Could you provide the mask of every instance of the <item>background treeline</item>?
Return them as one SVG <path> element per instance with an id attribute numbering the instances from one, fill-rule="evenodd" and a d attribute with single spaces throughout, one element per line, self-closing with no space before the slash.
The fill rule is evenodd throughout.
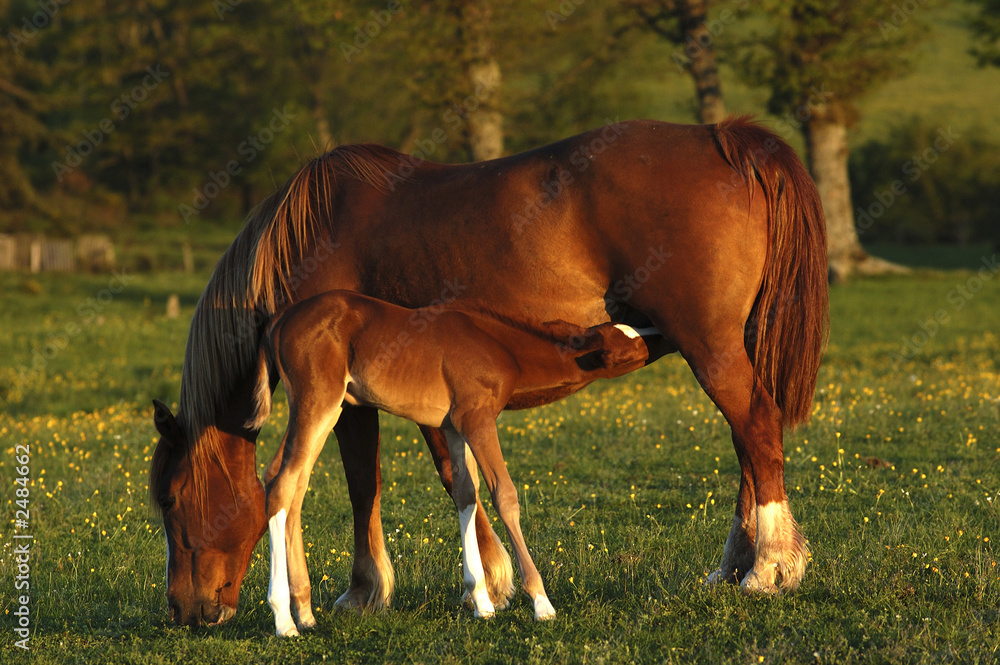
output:
<path id="1" fill-rule="evenodd" d="M 996 65 L 1000 2 L 796 0 L 792 2 L 762 1 L 608 0 L 389 0 L 338 2 L 314 0 L 0 0 L 0 231 L 43 231 L 55 234 L 177 226 L 238 218 L 307 159 L 340 143 L 372 141 L 441 161 L 460 161 L 509 154 L 619 119 L 651 117 L 682 122 L 706 121 L 723 112 L 756 112 L 805 154 L 819 182 L 828 177 L 816 158 L 833 129 L 846 128 L 851 192 L 848 207 L 862 241 L 999 242 L 1000 238 L 1000 77 Z M 809 122 L 794 122 L 796 111 L 809 106 Z M 821 112 L 811 102 L 816 90 L 826 95 Z"/>

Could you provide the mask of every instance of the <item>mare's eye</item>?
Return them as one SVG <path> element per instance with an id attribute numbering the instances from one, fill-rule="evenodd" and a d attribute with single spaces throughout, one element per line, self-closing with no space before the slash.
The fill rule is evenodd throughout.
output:
<path id="1" fill-rule="evenodd" d="M 160 506 L 163 512 L 167 512 L 174 506 L 176 502 L 176 498 L 173 496 L 171 496 L 161 501 L 160 502 Z"/>

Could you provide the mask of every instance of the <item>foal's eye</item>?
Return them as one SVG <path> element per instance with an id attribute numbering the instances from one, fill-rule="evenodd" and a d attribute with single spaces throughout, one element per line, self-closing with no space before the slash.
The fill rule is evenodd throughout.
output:
<path id="1" fill-rule="evenodd" d="M 161 500 L 159 505 L 164 513 L 169 511 L 176 503 L 176 498 L 173 496 L 168 497 L 168 498 Z"/>

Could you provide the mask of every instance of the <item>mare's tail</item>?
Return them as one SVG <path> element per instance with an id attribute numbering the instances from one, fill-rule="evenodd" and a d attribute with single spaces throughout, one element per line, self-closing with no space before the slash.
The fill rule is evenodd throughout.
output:
<path id="1" fill-rule="evenodd" d="M 755 378 L 773 397 L 783 415 L 783 424 L 792 425 L 808 420 L 818 373 L 828 334 L 828 276 L 825 220 L 818 192 L 807 171 L 790 146 L 773 133 L 743 117 L 727 118 L 716 126 L 715 137 L 723 156 L 740 174 L 752 193 L 755 179 L 763 189 L 768 211 L 767 227 L 769 239 L 761 287 L 745 327 L 745 348 L 755 368 Z"/>

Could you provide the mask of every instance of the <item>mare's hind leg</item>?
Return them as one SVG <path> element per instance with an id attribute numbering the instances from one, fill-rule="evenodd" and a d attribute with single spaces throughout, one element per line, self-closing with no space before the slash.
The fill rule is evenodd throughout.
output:
<path id="1" fill-rule="evenodd" d="M 740 584 L 754 564 L 755 554 L 756 520 L 756 506 L 752 470 L 748 457 L 737 447 L 737 452 L 741 468 L 741 478 L 733 523 L 725 544 L 724 551 L 719 568 L 708 576 L 707 585 L 726 583 Z"/>
<path id="2" fill-rule="evenodd" d="M 380 438 L 377 409 L 344 405 L 342 415 L 334 428 L 343 461 L 354 518 L 354 546 L 355 552 L 349 589 L 336 600 L 337 607 L 358 610 L 381 610 L 389 606 L 394 587 L 394 572 L 385 548 L 380 512 L 380 498 L 382 479 L 379 463 Z"/>
<path id="3" fill-rule="evenodd" d="M 464 418 L 462 425 L 491 495 L 492 501 L 506 528 L 513 547 L 521 576 L 523 589 L 533 603 L 536 620 L 545 620 L 555 617 L 555 611 L 548 598 L 540 575 L 528 551 L 520 526 L 520 512 L 516 488 L 507 470 L 500 447 L 494 418 Z"/>
<path id="4" fill-rule="evenodd" d="M 781 589 L 792 590 L 798 587 L 806 567 L 807 547 L 788 506 L 784 483 L 784 457 L 782 443 L 781 413 L 771 396 L 760 385 L 754 386 L 754 371 L 743 345 L 742 330 L 735 330 L 728 338 L 706 338 L 685 346 L 684 355 L 707 393 L 720 409 L 731 426 L 734 446 L 741 463 L 742 477 L 736 517 L 716 579 L 741 579 L 741 587 L 748 592 L 777 592 L 779 579 Z M 753 543 L 752 568 L 748 548 Z"/>
<path id="5" fill-rule="evenodd" d="M 495 610 L 488 593 L 475 531 L 474 517 L 479 508 L 478 495 L 478 472 L 475 459 L 468 450 L 465 439 L 457 432 L 446 432 L 451 462 L 453 486 L 452 496 L 459 514 L 463 561 L 464 579 L 467 596 L 471 598 L 475 616 L 479 618 L 488 618 L 493 616 Z"/>
<path id="6" fill-rule="evenodd" d="M 480 555 L 486 578 L 486 583 L 492 603 L 497 610 L 507 608 L 515 592 L 511 559 L 506 549 L 493 529 L 477 493 L 476 500 L 475 529 Z M 444 487 L 451 496 L 453 492 L 452 475 L 452 467 L 448 451 L 448 442 L 443 430 L 421 425 L 420 429 L 425 439 Z M 467 596 L 466 601 L 471 604 L 471 596 Z"/>

